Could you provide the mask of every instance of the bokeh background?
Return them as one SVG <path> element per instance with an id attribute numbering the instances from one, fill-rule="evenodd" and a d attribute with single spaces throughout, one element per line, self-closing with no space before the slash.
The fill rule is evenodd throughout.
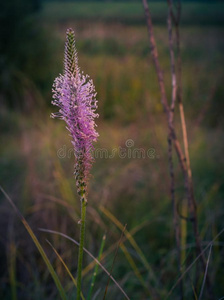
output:
<path id="1" fill-rule="evenodd" d="M 58 236 L 40 232 L 39 228 L 58 230 L 78 240 L 80 206 L 73 175 L 74 157 L 71 153 L 70 138 L 62 121 L 50 119 L 50 113 L 55 110 L 51 105 L 53 79 L 62 71 L 64 46 L 66 29 L 70 27 L 75 30 L 80 69 L 91 76 L 96 86 L 100 116 L 97 122 L 100 136 L 95 148 L 106 150 L 109 155 L 115 151 L 114 157 L 96 157 L 90 182 L 87 221 L 86 248 L 97 257 L 103 234 L 106 233 L 104 265 L 110 271 L 117 243 L 121 235 L 122 227 L 125 223 L 155 274 L 156 282 L 151 282 L 149 266 L 140 259 L 138 251 L 127 241 L 118 252 L 112 274 L 132 299 L 158 299 L 148 296 L 148 286 L 150 282 L 160 294 L 163 300 L 178 277 L 174 235 L 167 148 L 167 126 L 160 99 L 157 80 L 149 48 L 149 42 L 141 1 L 73 1 L 7 0 L 0 3 L 0 183 L 20 210 L 36 234 L 54 266 L 71 298 L 75 296 L 75 288 L 63 267 L 46 241 L 47 238 L 60 253 L 75 276 L 78 249 L 74 244 Z M 224 123 L 224 70 L 224 1 L 182 1 L 181 34 L 181 48 L 183 76 L 183 98 L 186 115 L 194 186 L 198 206 L 199 230 L 204 245 L 211 241 L 224 226 L 224 171 L 224 147 L 223 143 Z M 0 299 L 59 299 L 58 293 L 43 261 L 24 227 L 2 194 L 0 194 Z M 168 49 L 167 16 L 167 1 L 149 1 L 161 63 L 164 71 L 168 97 L 171 93 L 170 62 Z M 224 295 L 224 262 L 223 235 L 214 242 L 209 265 L 209 272 L 217 300 Z M 183 260 L 191 259 L 195 246 L 189 223 L 182 219 L 181 230 L 186 233 L 183 243 Z M 118 156 L 118 147 L 131 151 L 138 147 L 154 154 L 149 158 L 128 157 L 122 158 Z M 102 299 L 107 280 L 106 274 L 99 270 L 94 291 L 95 299 Z M 184 203 L 184 186 L 178 164 L 175 157 L 176 194 L 179 202 Z M 84 256 L 84 291 L 88 291 L 93 270 L 90 257 Z M 194 266 L 185 278 L 185 292 L 191 300 Z M 110 282 L 107 299 L 124 299 L 114 284 Z M 177 111 L 175 120 L 180 137 L 180 122 Z M 170 299 L 179 299 L 178 291 L 174 290 Z M 59 154 L 59 149 L 65 149 L 64 155 Z"/>

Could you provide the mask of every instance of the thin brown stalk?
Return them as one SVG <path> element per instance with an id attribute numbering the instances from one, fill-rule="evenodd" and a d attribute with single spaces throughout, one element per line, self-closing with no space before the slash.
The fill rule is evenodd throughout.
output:
<path id="1" fill-rule="evenodd" d="M 175 25 L 176 37 L 177 60 L 177 97 L 179 108 L 181 123 L 182 133 L 183 137 L 184 151 L 186 160 L 186 164 L 189 181 L 189 184 L 192 185 L 192 189 L 193 189 L 192 178 L 192 174 L 190 162 L 189 148 L 188 141 L 187 131 L 183 104 L 182 97 L 182 63 L 180 47 L 180 33 L 179 26 L 181 14 L 181 4 L 180 0 L 178 1 L 177 6 L 177 14 L 175 18 L 172 7 L 172 0 L 168 0 L 168 4 L 171 16 L 172 16 Z M 195 205 L 196 208 L 196 202 L 194 205 Z"/>
<path id="2" fill-rule="evenodd" d="M 144 7 L 147 24 L 147 28 L 148 30 L 151 48 L 152 57 L 154 62 L 158 79 L 161 96 L 161 100 L 165 113 L 166 111 L 167 117 L 169 120 L 169 107 L 166 94 L 164 80 L 162 69 L 161 69 L 158 57 L 158 52 L 154 36 L 154 32 L 152 22 L 151 15 L 148 6 L 147 0 L 143 0 L 143 7 Z"/>
<path id="3" fill-rule="evenodd" d="M 186 160 L 187 178 L 185 179 L 188 192 L 188 198 L 190 214 L 190 219 L 192 223 L 196 244 L 196 254 L 199 255 L 202 251 L 201 243 L 199 234 L 198 229 L 197 206 L 194 194 L 192 175 L 190 160 L 188 139 L 186 123 L 183 103 L 182 84 L 182 63 L 180 47 L 180 33 L 179 26 L 181 15 L 181 2 L 182 1 L 178 0 L 177 7 L 177 12 L 175 17 L 173 10 L 173 0 L 167 0 L 170 14 L 170 18 L 172 18 L 175 25 L 176 38 L 177 58 L 177 97 L 179 108 L 181 124 L 183 140 L 185 158 Z M 204 271 L 206 268 L 206 261 L 203 253 L 200 257 Z M 207 284 L 210 295 L 211 298 L 212 296 L 210 279 L 207 275 Z M 196 278 L 197 281 L 197 275 Z"/>
<path id="4" fill-rule="evenodd" d="M 181 268 L 182 270 L 181 263 L 181 245 L 180 238 L 181 240 L 180 222 L 178 216 L 177 205 L 175 197 L 175 188 L 174 173 L 172 153 L 172 140 L 170 136 L 168 139 L 168 145 L 169 143 L 168 149 L 170 169 L 171 185 L 171 194 L 173 206 L 173 210 L 174 226 L 176 243 L 177 251 L 177 257 L 178 267 L 180 274 L 182 273 Z M 172 14 L 171 16 L 172 10 L 170 6 L 169 5 L 167 24 L 168 28 L 169 42 L 169 47 L 171 66 L 172 88 L 172 93 L 170 111 L 170 122 L 173 122 L 174 117 L 174 113 L 177 95 L 177 83 L 175 65 L 175 58 L 173 41 L 172 22 Z M 180 293 L 180 299 L 184 299 L 183 282 L 184 281 L 180 281 L 179 285 Z"/>
<path id="5" fill-rule="evenodd" d="M 171 14 L 171 10 L 169 11 L 168 18 L 169 45 L 171 64 L 172 90 L 171 104 L 169 108 L 168 102 L 165 91 L 165 87 L 163 75 L 159 62 L 158 56 L 158 52 L 154 36 L 153 27 L 147 1 L 143 0 L 143 4 L 145 12 L 151 47 L 151 51 L 154 62 L 159 83 L 162 104 L 166 113 L 169 127 L 168 148 L 169 165 L 171 182 L 171 196 L 173 208 L 174 225 L 175 235 L 178 257 L 178 269 L 181 274 L 181 262 L 180 239 L 180 226 L 178 218 L 177 205 L 175 197 L 175 186 L 174 175 L 172 145 L 173 143 L 177 153 L 182 170 L 186 174 L 185 158 L 183 154 L 179 143 L 177 139 L 173 124 L 174 116 L 174 112 L 177 94 L 177 85 L 175 67 L 175 59 L 173 47 L 172 26 Z M 179 285 L 180 287 L 180 291 L 181 299 L 183 299 L 183 285 L 182 280 Z"/>
<path id="6" fill-rule="evenodd" d="M 194 206 L 196 210 L 196 203 L 194 197 L 192 178 L 192 174 L 190 162 L 189 149 L 187 131 L 185 117 L 183 104 L 182 97 L 182 63 L 180 49 L 180 38 L 179 25 L 181 13 L 181 5 L 180 0 L 178 1 L 177 8 L 177 14 L 175 17 L 173 10 L 173 5 L 172 0 L 167 0 L 168 4 L 170 19 L 170 23 L 172 18 L 175 25 L 176 37 L 177 59 L 177 74 L 176 78 L 177 86 L 176 94 L 178 102 L 181 122 L 182 134 L 183 135 L 184 153 L 186 162 L 186 166 L 188 177 L 188 183 L 190 187 L 191 201 L 193 202 L 193 206 Z M 171 57 L 171 63 L 173 64 L 172 60 L 174 60 L 175 59 Z M 169 47 L 173 46 L 173 41 L 171 46 L 171 43 Z M 171 26 L 172 28 L 172 23 Z M 174 52 L 173 55 L 174 57 Z"/>
<path id="7" fill-rule="evenodd" d="M 169 165 L 171 181 L 170 189 L 171 191 L 171 195 L 173 210 L 173 220 L 175 235 L 176 244 L 177 252 L 177 260 L 179 272 L 181 275 L 181 245 L 180 240 L 181 236 L 180 227 L 180 223 L 178 219 L 178 215 L 176 199 L 175 194 L 175 186 L 174 169 L 173 165 L 172 148 L 172 140 L 170 136 L 168 139 L 168 151 Z M 179 285 L 180 293 L 180 299 L 183 299 L 184 292 L 183 291 L 183 281 L 180 281 Z"/>
<path id="8" fill-rule="evenodd" d="M 161 97 L 161 102 L 163 106 L 164 110 L 166 114 L 168 124 L 169 132 L 170 137 L 172 137 L 174 147 L 177 154 L 180 165 L 182 170 L 184 174 L 187 172 L 186 164 L 186 160 L 181 148 L 179 141 L 178 141 L 176 133 L 173 125 L 172 118 L 170 118 L 170 109 L 167 98 L 165 89 L 164 78 L 162 70 L 159 62 L 157 46 L 155 41 L 154 34 L 153 26 L 151 16 L 148 5 L 147 0 L 142 0 L 146 18 L 148 32 L 149 36 L 151 51 L 152 56 L 155 67 L 158 80 Z"/>
<path id="9" fill-rule="evenodd" d="M 171 11 L 172 11 L 170 6 L 169 4 L 168 15 L 167 23 L 168 27 L 169 43 L 169 48 L 171 65 L 171 69 L 172 85 L 172 92 L 170 112 L 170 118 L 173 123 L 175 104 L 176 104 L 177 92 L 177 83 L 175 67 L 175 58 L 173 41 L 172 24 L 172 20 Z M 169 1 L 168 1 L 169 3 L 171 2 Z"/>
<path id="10" fill-rule="evenodd" d="M 172 140 L 184 177 L 185 187 L 187 194 L 189 208 L 190 214 L 190 218 L 189 218 L 192 222 L 193 228 L 196 244 L 196 252 L 199 256 L 201 260 L 204 270 L 206 266 L 206 262 L 202 251 L 198 229 L 196 200 L 195 201 L 193 188 L 191 166 L 190 168 L 190 163 L 186 125 L 183 106 L 182 101 L 182 92 L 181 69 L 180 42 L 179 27 L 179 23 L 181 11 L 180 0 L 177 7 L 177 15 L 175 18 L 172 8 L 172 1 L 168 0 L 168 4 L 170 12 L 170 17 L 172 17 L 176 27 L 176 33 L 178 52 L 178 89 L 174 88 L 175 80 L 174 73 L 175 71 L 173 62 L 174 60 L 174 52 L 171 53 L 172 87 L 172 95 L 171 108 L 169 106 L 166 94 L 163 73 L 159 62 L 157 46 L 155 41 L 154 34 L 153 26 L 151 16 L 148 5 L 147 0 L 142 0 L 145 13 L 151 49 L 151 52 L 157 75 L 158 79 L 161 97 L 161 101 L 165 112 L 167 117 L 168 126 L 169 132 L 168 136 Z M 179 103 L 183 135 L 184 143 L 184 153 L 182 150 L 178 139 L 175 130 L 173 120 L 173 115 L 175 106 L 176 96 Z M 210 286 L 210 281 L 207 275 L 207 281 L 208 289 Z M 169 19 L 171 25 L 171 20 Z"/>

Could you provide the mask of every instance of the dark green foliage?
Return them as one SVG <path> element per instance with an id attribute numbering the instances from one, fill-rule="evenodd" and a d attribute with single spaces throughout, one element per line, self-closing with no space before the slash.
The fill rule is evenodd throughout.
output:
<path id="1" fill-rule="evenodd" d="M 37 14 L 41 8 L 39 0 L 21 0 L 19 1 L 13 0 L 1 1 L 0 10 L 0 37 L 1 41 L 0 52 L 0 94 L 4 105 L 16 109 L 30 111 L 34 106 L 38 107 L 41 100 L 40 94 L 47 87 L 49 90 L 49 72 L 47 72 L 47 66 L 49 66 L 49 45 L 47 42 L 46 36 L 41 27 L 39 21 Z"/>
<path id="2" fill-rule="evenodd" d="M 0 14 L 0 24 L 1 28 L 0 35 L 1 42 L 0 51 L 1 55 L 4 54 L 10 58 L 15 56 L 16 50 L 16 46 L 15 42 L 18 37 L 19 32 L 21 35 L 21 29 L 24 25 L 24 20 L 32 14 L 38 11 L 40 7 L 40 3 L 39 0 L 9 0 L 7 1 L 1 1 L 0 8 L 1 13 Z"/>
<path id="3" fill-rule="evenodd" d="M 69 20 L 73 21 L 81 20 L 102 21 L 108 23 L 117 22 L 128 25 L 145 25 L 145 19 L 141 1 L 91 1 L 86 3 L 83 1 L 48 1 L 44 3 L 44 8 L 42 16 L 48 18 L 48 21 L 55 22 L 59 21 L 63 23 Z M 206 26 L 215 25 L 223 26 L 224 24 L 223 12 L 224 2 L 222 1 L 184 1 L 181 20 L 181 25 L 195 25 Z M 150 1 L 150 8 L 154 24 L 166 25 L 167 13 L 167 1 Z"/>
<path id="4" fill-rule="evenodd" d="M 204 104 L 207 105 L 206 116 L 204 121 L 204 125 L 205 124 L 212 127 L 216 127 L 219 125 L 221 125 L 224 129 L 224 117 L 223 119 L 224 103 L 223 99 L 224 91 L 224 86 L 220 83 L 224 81 L 223 77 L 214 89 L 214 93 L 211 98 L 206 101 L 209 102 Z"/>

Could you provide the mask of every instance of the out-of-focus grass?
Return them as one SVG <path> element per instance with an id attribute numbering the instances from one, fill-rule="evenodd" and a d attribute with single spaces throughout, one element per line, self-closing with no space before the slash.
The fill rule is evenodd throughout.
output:
<path id="1" fill-rule="evenodd" d="M 81 66 L 94 80 L 98 94 L 99 102 L 99 112 L 104 119 L 118 119 L 124 122 L 131 122 L 144 117 L 148 118 L 148 112 L 161 112 L 162 108 L 158 99 L 158 84 L 150 54 L 146 28 L 143 26 L 124 26 L 119 24 L 107 25 L 103 23 L 87 23 L 85 27 L 80 26 L 79 22 L 68 22 L 59 27 L 52 25 L 50 29 L 57 33 L 61 45 L 58 49 L 58 69 L 62 69 L 62 59 L 64 36 L 67 27 L 71 26 L 76 30 L 77 47 Z M 191 26 L 181 28 L 182 44 L 181 42 L 183 65 L 183 95 L 185 102 L 185 108 L 189 114 L 188 117 L 193 118 L 196 122 L 203 110 L 204 106 L 208 104 L 213 113 L 209 115 L 205 114 L 205 119 L 211 124 L 216 124 L 222 121 L 221 113 L 223 106 L 220 95 L 223 93 L 222 83 L 223 79 L 223 52 L 224 48 L 223 33 L 223 29 L 214 27 L 208 28 Z M 165 78 L 168 94 L 171 95 L 170 84 L 171 80 L 170 75 L 169 53 L 166 48 L 168 44 L 166 28 L 161 26 L 155 27 L 155 33 L 159 47 L 160 59 L 162 65 L 165 72 Z"/>
<path id="2" fill-rule="evenodd" d="M 92 171 L 93 177 L 90 183 L 86 247 L 96 256 L 99 249 L 101 236 L 106 229 L 108 237 L 105 250 L 118 240 L 120 233 L 112 223 L 99 210 L 100 204 L 108 208 L 122 224 L 127 223 L 129 232 L 144 221 L 149 220 L 148 224 L 135 236 L 135 240 L 156 274 L 161 285 L 160 291 L 165 295 L 168 287 L 173 285 L 175 278 L 175 258 L 172 223 L 172 210 L 169 195 L 169 182 L 166 143 L 166 135 L 164 131 L 162 118 L 157 118 L 151 114 L 151 127 L 141 122 L 122 127 L 111 123 L 99 122 L 99 129 L 100 137 L 97 147 L 107 149 L 110 155 L 113 149 L 121 147 L 127 150 L 125 143 L 127 139 L 133 139 L 135 147 L 144 149 L 155 148 L 156 157 L 152 159 L 120 158 L 117 153 L 114 158 L 97 158 Z M 13 157 L 17 162 L 23 161 L 10 184 L 8 184 L 9 177 L 3 177 L 5 167 L 2 163 L 1 180 L 7 186 L 16 202 L 20 204 L 21 195 L 24 202 L 22 206 L 23 212 L 28 218 L 33 228 L 44 227 L 61 231 L 77 239 L 79 229 L 77 224 L 78 220 L 76 214 L 79 204 L 72 173 L 74 160 L 73 156 L 69 157 L 70 142 L 63 125 L 53 120 L 36 121 L 30 120 L 39 126 L 21 128 L 20 134 L 27 137 L 17 141 L 17 149 L 3 156 L 5 161 L 11 162 Z M 222 169 L 224 164 L 222 157 L 223 149 L 220 145 L 221 132 L 217 129 L 205 130 L 198 128 L 191 136 L 191 154 L 196 195 L 199 206 L 199 218 L 204 240 L 210 240 L 220 229 L 222 225 L 223 209 L 222 198 L 224 193 Z M 113 274 L 116 279 L 124 280 L 122 285 L 127 293 L 133 295 L 133 299 L 145 299 L 145 294 L 134 275 L 131 267 L 125 257 L 119 252 Z M 66 264 L 74 275 L 77 251 L 71 244 L 55 237 L 51 237 L 53 245 L 62 252 Z M 32 275 L 33 260 L 36 256 L 35 251 L 31 246 L 27 247 L 28 241 L 21 234 L 21 227 L 17 225 L 15 233 L 18 248 L 23 249 L 17 261 L 24 255 L 28 256 L 29 271 L 24 272 Z M 215 286 L 218 296 L 222 291 L 222 285 L 217 283 L 223 277 L 219 261 L 222 251 L 222 247 L 216 247 L 216 252 L 210 272 L 220 274 L 215 280 Z M 129 244 L 125 243 L 126 248 L 140 271 L 143 278 L 147 280 L 147 269 L 138 258 L 138 254 Z M 176 193 L 179 200 L 183 195 L 183 187 L 181 183 L 179 170 L 176 174 L 177 189 Z M 72 192 L 70 202 L 61 188 L 62 181 L 71 186 Z M 57 272 L 65 285 L 69 282 L 69 278 L 60 266 L 56 264 Z M 108 299 L 121 299 L 119 294 L 112 284 L 108 294 Z M 100 281 L 96 281 L 96 290 L 106 284 L 107 278 L 100 272 Z M 113 256 L 112 252 L 102 263 L 109 269 Z M 91 272 L 84 279 L 84 291 L 87 291 L 91 278 Z M 66 157 L 62 158 L 58 157 L 58 150 L 66 145 Z M 25 298 L 30 296 L 29 285 L 29 279 L 25 294 L 22 287 L 18 288 Z M 37 268 L 40 277 L 46 272 L 43 265 L 39 263 Z M 11 163 L 11 167 L 7 168 L 8 175 L 15 171 L 15 163 Z M 5 213 L 6 206 L 1 199 L 2 206 L 1 215 Z M 187 248 L 186 253 L 187 257 L 191 256 L 192 248 Z M 68 293 L 73 293 L 75 289 L 68 285 L 67 289 Z M 43 233 L 38 237 L 46 247 Z M 9 149 L 13 145 L 8 135 Z M 190 288 L 190 282 L 186 280 L 186 289 Z M 211 135 L 216 137 L 210 145 Z M 18 275 L 20 280 L 24 280 L 23 275 Z M 28 189 L 24 196 L 25 185 Z M 48 255 L 53 255 L 48 248 Z M 176 299 L 176 291 L 172 297 Z M 53 289 L 52 283 L 48 288 Z M 58 178 L 59 171 L 62 177 Z M 5 222 L 3 217 L 0 222 Z M 86 257 L 86 263 L 90 262 Z M 14 181 L 17 187 L 13 186 Z"/>
<path id="3" fill-rule="evenodd" d="M 44 9 L 41 16 L 49 21 L 57 22 L 61 22 L 69 20 L 100 20 L 108 22 L 112 22 L 117 21 L 128 24 L 144 23 L 144 13 L 141 1 L 125 2 L 120 1 L 118 2 L 91 2 L 81 1 L 79 2 L 46 2 L 44 5 Z M 223 11 L 224 5 L 219 1 L 213 1 L 202 3 L 196 3 L 192 1 L 183 3 L 182 24 L 219 25 L 224 25 L 223 16 Z M 155 2 L 151 1 L 150 6 L 153 18 L 156 23 L 165 23 L 167 15 L 167 6 L 166 2 Z"/>

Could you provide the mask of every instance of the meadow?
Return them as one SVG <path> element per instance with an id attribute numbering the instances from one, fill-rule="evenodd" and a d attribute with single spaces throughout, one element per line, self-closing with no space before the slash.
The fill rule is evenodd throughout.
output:
<path id="1" fill-rule="evenodd" d="M 49 117 L 54 108 L 50 105 L 52 80 L 62 71 L 65 34 L 67 28 L 72 27 L 76 34 L 76 41 L 80 68 L 93 79 L 96 87 L 100 116 L 97 122 L 100 136 L 95 148 L 101 152 L 96 153 L 90 182 L 87 212 L 87 231 L 85 247 L 97 258 L 105 234 L 106 236 L 101 263 L 110 272 L 113 265 L 112 275 L 131 299 L 180 299 L 178 287 L 166 298 L 179 276 L 176 256 L 167 147 L 167 126 L 160 98 L 157 79 L 149 48 L 149 43 L 143 8 L 139 3 L 88 2 L 64 3 L 50 1 L 43 4 L 42 10 L 33 18 L 40 24 L 46 38 L 45 43 L 50 59 L 36 56 L 36 66 L 29 65 L 32 82 L 26 81 L 20 107 L 2 105 L 0 115 L 1 146 L 0 151 L 0 184 L 9 195 L 28 222 L 35 233 L 54 267 L 70 300 L 75 298 L 76 289 L 66 270 L 46 240 L 57 250 L 74 276 L 77 268 L 78 246 L 58 235 L 40 231 L 40 228 L 62 232 L 75 240 L 79 239 L 80 202 L 76 190 L 74 178 L 74 157 L 68 133 L 62 123 Z M 223 69 L 224 57 L 224 22 L 223 3 L 215 1 L 211 3 L 184 3 L 181 27 L 181 43 L 183 96 L 187 125 L 194 187 L 198 208 L 199 230 L 203 248 L 223 229 L 224 166 L 223 145 L 224 121 L 223 117 L 224 75 Z M 1 193 L 0 196 L 1 268 L 0 299 L 61 299 L 40 255 L 23 225 Z M 167 7 L 165 3 L 153 3 L 149 2 L 155 26 L 155 34 L 169 100 L 171 96 L 170 64 L 166 23 Z M 215 299 L 221 299 L 224 295 L 224 261 L 223 234 L 214 241 L 208 267 Z M 180 224 L 183 235 L 181 248 L 183 267 L 193 261 L 195 244 L 190 225 L 183 217 Z M 94 268 L 93 259 L 84 254 L 83 293 L 87 296 Z M 109 278 L 99 267 L 92 299 L 102 299 Z M 179 203 L 186 203 L 182 173 L 174 155 L 176 194 Z M 185 299 L 199 299 L 194 293 L 194 277 L 196 265 L 193 265 L 184 278 Z M 106 299 L 125 299 L 114 283 L 110 280 Z M 150 157 L 133 155 L 135 148 L 150 152 Z M 175 119 L 178 136 L 182 135 L 178 110 Z M 124 240 L 120 244 L 113 264 L 116 248 L 122 235 Z M 182 215 L 187 211 L 186 205 L 182 205 Z M 2 87 L 3 100 L 7 97 Z M 209 299 L 205 290 L 203 299 Z M 121 156 L 121 148 L 126 155 Z M 204 282 L 201 277 L 199 286 Z M 128 231 L 123 232 L 124 225 Z"/>

